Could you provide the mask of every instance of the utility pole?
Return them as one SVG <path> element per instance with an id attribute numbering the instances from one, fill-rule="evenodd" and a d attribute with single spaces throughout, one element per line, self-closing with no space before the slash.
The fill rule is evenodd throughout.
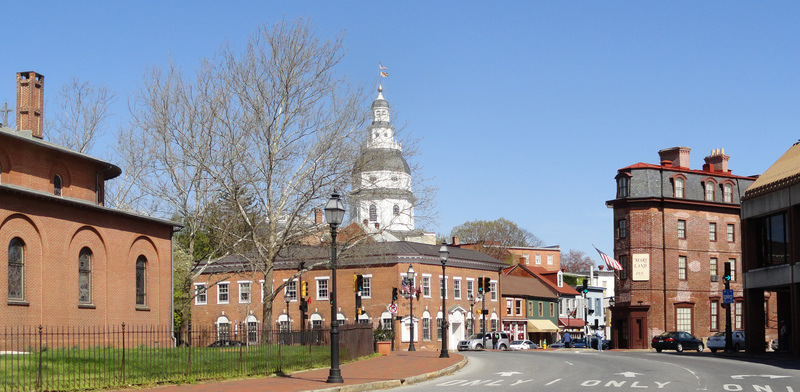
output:
<path id="1" fill-rule="evenodd" d="M 726 315 L 725 340 L 725 352 L 732 352 L 732 333 L 731 326 L 732 322 L 731 307 L 731 303 L 725 303 Z M 724 276 L 723 276 L 725 291 L 729 292 L 730 288 L 731 272 L 731 262 L 724 262 Z"/>

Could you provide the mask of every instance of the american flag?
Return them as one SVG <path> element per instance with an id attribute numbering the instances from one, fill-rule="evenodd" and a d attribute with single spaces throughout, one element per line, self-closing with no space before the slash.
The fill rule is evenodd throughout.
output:
<path id="1" fill-rule="evenodd" d="M 597 251 L 600 255 L 603 260 L 608 267 L 609 268 L 615 270 L 621 270 L 623 269 L 620 263 L 611 257 L 610 257 L 601 251 L 593 245 L 593 246 Z"/>
<path id="2" fill-rule="evenodd" d="M 388 70 L 388 68 L 379 63 L 379 69 L 382 70 Z"/>
<path id="3" fill-rule="evenodd" d="M 410 281 L 411 280 L 406 277 L 404 277 L 402 281 L 401 289 L 401 293 L 405 295 L 410 295 L 411 293 L 411 285 Z"/>

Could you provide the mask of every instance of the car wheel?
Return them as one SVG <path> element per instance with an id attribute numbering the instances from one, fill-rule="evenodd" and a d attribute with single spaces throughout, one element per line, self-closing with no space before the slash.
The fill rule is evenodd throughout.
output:
<path id="1" fill-rule="evenodd" d="M 701 343 L 700 343 L 697 348 L 697 352 L 702 352 L 704 349 L 704 345 Z"/>
<path id="2" fill-rule="evenodd" d="M 479 350 L 483 349 L 483 345 L 481 344 L 477 344 L 476 347 L 477 350 Z"/>
<path id="3" fill-rule="evenodd" d="M 662 352 L 662 348 L 656 348 L 656 352 L 660 352 L 658 353 Z"/>
<path id="4" fill-rule="evenodd" d="M 712 348 L 709 350 L 713 353 L 716 353 L 717 351 L 717 349 L 713 348 Z"/>
<path id="5" fill-rule="evenodd" d="M 735 346 L 734 344 L 733 351 L 736 352 L 740 351 L 740 347 L 737 343 Z"/>
<path id="6" fill-rule="evenodd" d="M 508 348 L 503 344 L 502 343 L 499 347 L 500 350 L 505 350 Z"/>
<path id="7" fill-rule="evenodd" d="M 683 347 L 681 343 L 678 343 L 676 347 L 676 351 L 680 353 L 681 352 L 683 352 Z"/>

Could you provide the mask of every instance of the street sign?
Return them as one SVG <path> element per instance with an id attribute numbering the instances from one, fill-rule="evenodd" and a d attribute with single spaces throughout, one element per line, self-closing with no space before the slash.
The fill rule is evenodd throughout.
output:
<path id="1" fill-rule="evenodd" d="M 725 289 L 722 291 L 723 303 L 724 304 L 730 304 L 734 303 L 734 291 L 731 289 Z"/>
<path id="2" fill-rule="evenodd" d="M 395 314 L 397 313 L 398 309 L 397 305 L 395 304 L 391 304 L 389 305 L 388 305 L 387 309 L 390 313 Z"/>

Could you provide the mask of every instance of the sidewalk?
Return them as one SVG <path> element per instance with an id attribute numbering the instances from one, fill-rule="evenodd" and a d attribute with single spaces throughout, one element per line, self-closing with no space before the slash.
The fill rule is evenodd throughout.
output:
<path id="1" fill-rule="evenodd" d="M 283 377 L 274 376 L 262 378 L 256 378 L 182 385 L 173 385 L 139 389 L 134 391 L 163 392 L 218 392 L 252 390 L 263 390 L 278 392 L 309 391 L 319 391 L 324 390 L 350 392 L 389 388 L 420 382 L 454 372 L 467 364 L 467 358 L 457 353 L 449 353 L 450 358 L 439 358 L 440 351 L 395 351 L 389 356 L 377 357 L 345 364 L 340 366 L 344 384 L 326 384 L 329 368 L 302 371 Z"/>

